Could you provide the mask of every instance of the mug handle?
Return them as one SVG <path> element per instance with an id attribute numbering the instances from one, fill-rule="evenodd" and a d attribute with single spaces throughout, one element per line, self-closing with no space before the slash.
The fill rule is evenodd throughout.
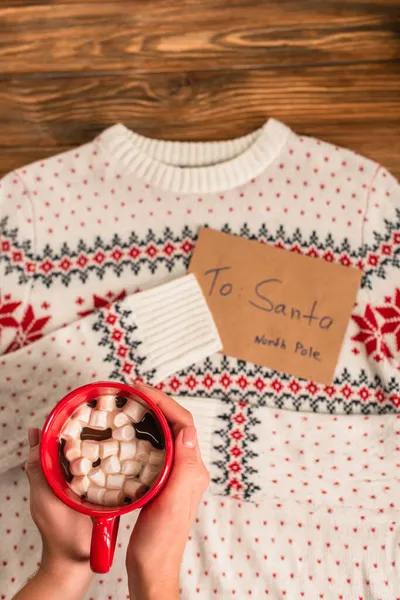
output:
<path id="1" fill-rule="evenodd" d="M 91 570 L 96 573 L 107 573 L 110 569 L 113 561 L 119 524 L 120 516 L 108 518 L 106 517 L 101 518 L 97 517 L 93 518 L 93 529 L 91 542 L 90 561 Z"/>

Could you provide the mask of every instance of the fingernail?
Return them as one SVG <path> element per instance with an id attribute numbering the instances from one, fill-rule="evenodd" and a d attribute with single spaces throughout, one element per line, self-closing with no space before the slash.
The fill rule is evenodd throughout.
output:
<path id="1" fill-rule="evenodd" d="M 39 443 L 39 430 L 38 428 L 30 427 L 28 430 L 28 436 L 29 446 L 32 448 L 38 445 Z"/>
<path id="2" fill-rule="evenodd" d="M 195 427 L 190 426 L 183 429 L 183 438 L 182 438 L 184 446 L 192 448 L 195 446 L 197 438 L 197 433 Z"/>

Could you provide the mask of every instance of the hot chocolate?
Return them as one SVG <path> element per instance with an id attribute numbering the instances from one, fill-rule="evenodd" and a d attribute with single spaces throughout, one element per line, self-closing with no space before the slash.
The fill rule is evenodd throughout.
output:
<path id="1" fill-rule="evenodd" d="M 108 506 L 116 506 L 131 502 L 141 497 L 155 482 L 162 469 L 165 460 L 164 439 L 160 425 L 154 414 L 138 400 L 117 395 L 103 395 L 79 407 L 63 426 L 60 437 L 59 454 L 61 468 L 66 481 L 76 494 L 92 503 Z"/>

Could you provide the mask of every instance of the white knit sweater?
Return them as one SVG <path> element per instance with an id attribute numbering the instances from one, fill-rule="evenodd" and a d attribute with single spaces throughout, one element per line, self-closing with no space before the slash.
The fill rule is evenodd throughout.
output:
<path id="1" fill-rule="evenodd" d="M 33 570 L 38 556 L 37 536 L 27 514 L 26 487 L 20 468 L 26 455 L 26 427 L 41 424 L 51 407 L 70 389 L 86 382 L 109 378 L 130 382 L 139 376 L 178 397 L 194 414 L 205 459 L 211 471 L 212 487 L 188 545 L 182 572 L 182 598 L 326 598 L 394 600 L 400 588 L 398 574 L 399 535 L 398 518 L 399 469 L 400 349 L 400 187 L 385 169 L 362 157 L 311 138 L 301 138 L 277 121 L 269 120 L 263 128 L 243 138 L 227 142 L 199 143 L 156 142 L 142 137 L 117 124 L 85 146 L 14 172 L 3 178 L 0 191 L 1 256 L 0 273 L 0 384 L 2 388 L 0 462 L 3 483 L 0 528 L 6 599 L 10 597 Z M 195 278 L 185 275 L 200 226 L 206 226 L 339 263 L 363 268 L 364 275 L 331 386 L 325 386 L 218 354 L 222 343 Z M 118 560 L 113 573 L 90 593 L 96 600 L 125 597 L 125 583 Z"/>

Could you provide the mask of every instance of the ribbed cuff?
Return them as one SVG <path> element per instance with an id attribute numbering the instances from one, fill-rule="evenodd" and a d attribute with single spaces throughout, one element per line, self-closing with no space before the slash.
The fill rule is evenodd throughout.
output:
<path id="1" fill-rule="evenodd" d="M 194 275 L 190 274 L 179 279 L 132 296 L 128 300 L 129 307 L 133 312 L 133 317 L 136 328 L 135 333 L 135 341 L 139 342 L 138 351 L 140 358 L 136 366 L 140 374 L 151 374 L 151 383 L 156 383 L 222 349 L 222 344 L 214 321 L 201 289 Z"/>

